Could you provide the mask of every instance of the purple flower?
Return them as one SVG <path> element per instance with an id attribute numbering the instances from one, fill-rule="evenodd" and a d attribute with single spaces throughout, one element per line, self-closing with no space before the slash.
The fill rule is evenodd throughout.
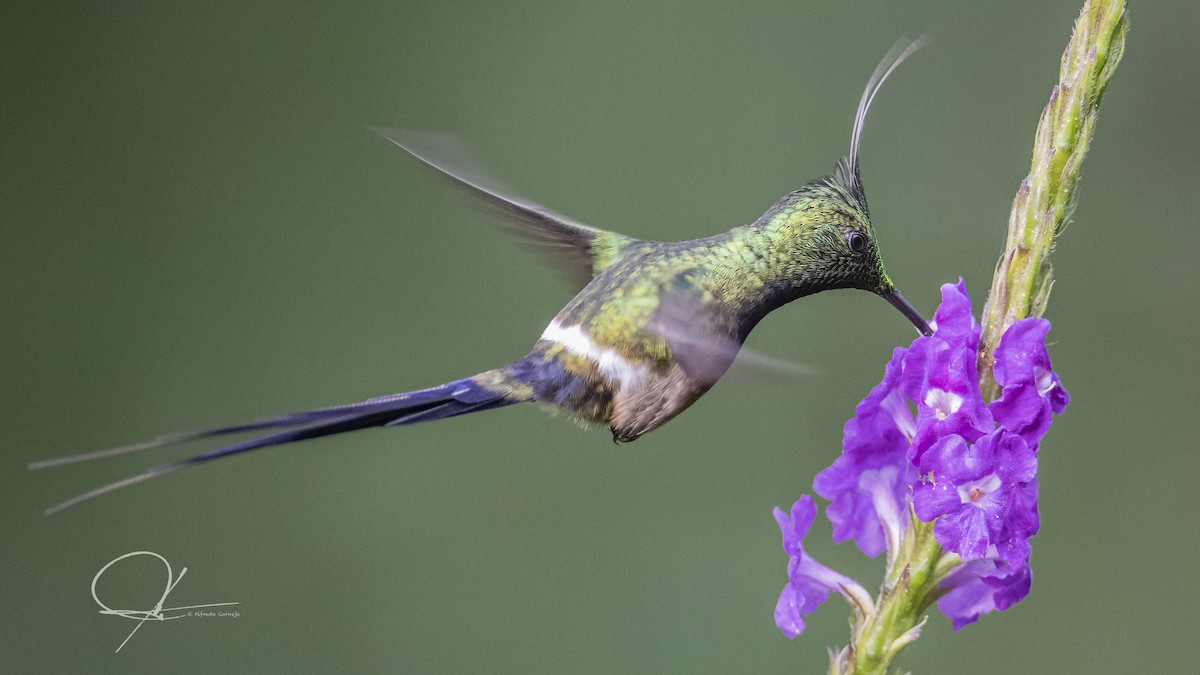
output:
<path id="1" fill-rule="evenodd" d="M 1028 318 L 1015 322 L 1003 335 L 995 353 L 996 362 L 993 370 L 996 380 L 1003 388 L 1001 398 L 990 406 L 995 418 L 1003 427 L 1021 435 L 1031 445 L 1036 445 L 1049 428 L 1053 414 L 1061 414 L 1069 402 L 1069 395 L 1052 369 L 1045 339 L 1050 329 L 1049 321 L 1039 318 Z"/>
<path id="2" fill-rule="evenodd" d="M 966 289 L 965 283 L 961 277 L 956 285 L 943 284 L 941 288 L 942 302 L 934 314 L 935 336 L 956 346 L 965 346 L 972 350 L 977 349 L 982 329 L 981 325 L 974 318 L 971 301 Z"/>
<path id="3" fill-rule="evenodd" d="M 923 368 L 920 387 L 914 400 L 917 405 L 917 432 L 909 455 L 914 463 L 919 463 L 922 454 L 939 439 L 952 435 L 960 436 L 971 442 L 985 435 L 994 425 L 991 413 L 983 402 L 979 388 L 975 349 L 955 348 L 935 336 L 920 344 L 914 344 L 910 354 L 918 355 L 917 360 Z"/>
<path id="4" fill-rule="evenodd" d="M 978 373 L 976 365 L 978 342 L 981 329 L 971 313 L 971 304 L 962 280 L 957 285 L 945 284 L 941 288 L 943 300 L 935 315 L 936 332 L 932 337 L 921 337 L 914 341 L 905 359 L 903 381 L 905 394 L 917 404 L 917 431 L 908 455 L 915 465 L 919 463 L 921 455 L 939 439 L 949 435 L 958 435 L 969 441 L 974 441 L 989 432 L 994 425 L 991 413 L 983 402 L 978 383 Z"/>
<path id="5" fill-rule="evenodd" d="M 816 514 L 816 507 L 811 496 L 803 495 L 792 507 L 790 515 L 778 507 L 773 512 L 782 532 L 784 549 L 789 555 L 788 575 L 789 579 L 779 598 L 775 612 L 777 626 L 790 638 L 794 638 L 802 633 L 805 627 L 803 617 L 812 612 L 827 599 L 830 591 L 866 595 L 865 591 L 853 580 L 832 570 L 811 558 L 805 551 L 802 544 Z"/>
<path id="6" fill-rule="evenodd" d="M 954 631 L 958 630 L 975 621 L 983 614 L 995 611 L 1003 611 L 1025 598 L 1031 588 L 1031 570 L 1028 560 L 1011 565 L 989 559 L 966 564 L 949 577 L 943 584 L 954 588 L 938 601 L 939 609 L 952 620 Z"/>
<path id="7" fill-rule="evenodd" d="M 942 546 L 969 561 L 985 557 L 993 546 L 1002 559 L 1015 563 L 1028 557 L 1027 539 L 1036 531 L 1037 524 L 1035 475 L 1037 464 L 1036 456 L 1020 436 L 998 429 L 970 446 L 961 436 L 946 436 L 930 447 L 920 460 L 921 481 L 913 489 L 914 509 L 918 517 L 927 522 L 936 519 L 934 534 Z"/>
<path id="8" fill-rule="evenodd" d="M 831 501 L 826 515 L 833 524 L 833 538 L 838 543 L 852 538 L 864 553 L 873 557 L 897 542 L 907 520 L 904 516 L 909 485 L 916 479 L 916 469 L 904 456 L 917 427 L 899 386 L 906 350 L 897 348 L 886 368 L 883 380 L 857 406 L 856 415 L 847 422 L 844 429 L 843 454 L 814 478 L 814 491 Z"/>

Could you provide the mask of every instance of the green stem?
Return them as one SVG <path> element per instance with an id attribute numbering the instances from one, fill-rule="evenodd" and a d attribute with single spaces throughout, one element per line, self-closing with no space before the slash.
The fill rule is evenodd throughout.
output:
<path id="1" fill-rule="evenodd" d="M 957 555 L 945 553 L 934 537 L 933 525 L 912 517 L 911 524 L 896 559 L 890 567 L 875 605 L 875 611 L 857 621 L 850 646 L 833 656 L 830 672 L 836 674 L 883 675 L 899 652 L 919 636 L 927 609 L 941 594 L 938 585 L 958 564 Z"/>
<path id="2" fill-rule="evenodd" d="M 989 297 L 983 313 L 983 334 L 980 350 L 981 385 L 985 400 L 994 400 L 1000 391 L 991 373 L 1000 336 L 1017 320 L 1043 314 L 1054 279 L 1049 257 L 1057 235 L 1063 231 L 1072 211 L 1081 165 L 1093 135 L 1099 106 L 1108 83 L 1124 51 L 1125 37 L 1129 25 L 1124 0 L 1087 0 L 1061 60 L 1059 79 L 1038 122 L 1030 172 L 1020 185 L 1011 210 L 1005 247 L 998 261 Z"/>

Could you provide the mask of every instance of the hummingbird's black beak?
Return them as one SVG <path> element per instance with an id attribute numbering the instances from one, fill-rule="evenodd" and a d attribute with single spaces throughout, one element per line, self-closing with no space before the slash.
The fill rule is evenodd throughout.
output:
<path id="1" fill-rule="evenodd" d="M 901 293 L 893 287 L 884 290 L 880 293 L 885 299 L 911 321 L 916 328 L 925 336 L 930 336 L 934 333 L 927 323 L 914 307 L 911 305 Z"/>

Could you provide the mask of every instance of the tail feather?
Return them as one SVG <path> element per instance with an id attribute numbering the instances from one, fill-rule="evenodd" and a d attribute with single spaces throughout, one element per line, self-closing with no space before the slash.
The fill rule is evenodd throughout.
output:
<path id="1" fill-rule="evenodd" d="M 354 403 L 268 417 L 246 423 L 193 432 L 185 432 L 162 435 L 148 441 L 130 445 L 39 461 L 29 464 L 28 469 L 35 470 L 105 458 L 158 447 L 259 430 L 292 427 L 352 415 L 366 415 L 372 412 L 394 409 L 403 411 L 405 406 L 417 407 L 424 403 L 442 401 L 450 390 L 452 396 L 460 396 L 464 400 L 470 399 L 473 383 L 471 378 L 431 388 L 377 397 Z M 483 400 L 496 394 L 475 385 L 478 391 L 475 395 Z"/>
<path id="2" fill-rule="evenodd" d="M 43 461 L 28 465 L 31 470 L 118 455 L 160 446 L 271 428 L 300 427 L 223 446 L 198 455 L 154 467 L 141 474 L 100 487 L 60 503 L 47 510 L 48 515 L 105 493 L 183 468 L 244 452 L 373 427 L 408 425 L 506 406 L 529 399 L 515 394 L 503 369 L 425 389 L 369 399 L 362 402 L 276 416 L 247 423 L 202 431 L 161 436 L 148 442 L 119 448 Z"/>

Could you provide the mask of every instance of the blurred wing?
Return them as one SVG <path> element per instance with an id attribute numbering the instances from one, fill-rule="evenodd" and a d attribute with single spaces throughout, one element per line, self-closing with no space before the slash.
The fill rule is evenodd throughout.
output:
<path id="1" fill-rule="evenodd" d="M 792 363 L 743 348 L 743 338 L 738 336 L 735 318 L 724 311 L 719 295 L 708 286 L 702 270 L 690 269 L 676 274 L 661 294 L 659 303 L 649 329 L 667 340 L 677 361 L 688 377 L 705 387 L 710 387 L 727 372 L 737 358 L 738 367 L 794 375 L 808 375 L 816 371 L 812 368 Z"/>
<path id="2" fill-rule="evenodd" d="M 639 240 L 585 225 L 538 204 L 513 195 L 504 190 L 472 161 L 464 145 L 451 134 L 374 128 L 376 133 L 465 189 L 504 217 L 512 230 L 528 242 L 542 247 L 567 266 L 571 277 L 582 286 L 630 250 L 642 244 Z"/>
<path id="3" fill-rule="evenodd" d="M 819 374 L 820 370 L 813 366 L 777 358 L 743 346 L 739 352 L 736 359 L 725 376 L 726 380 L 733 378 L 740 382 L 747 376 L 763 374 L 797 376 L 811 376 Z"/>

